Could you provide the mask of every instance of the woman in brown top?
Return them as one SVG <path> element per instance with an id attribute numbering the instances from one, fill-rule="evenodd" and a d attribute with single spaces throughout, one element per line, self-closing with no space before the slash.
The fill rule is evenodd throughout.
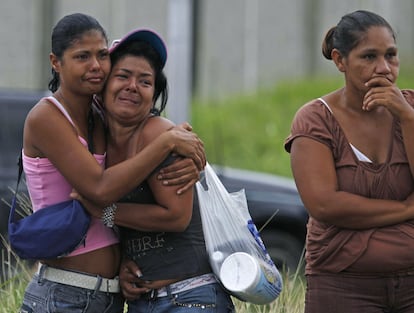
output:
<path id="1" fill-rule="evenodd" d="M 396 85 L 399 69 L 399 62 L 394 30 L 382 17 L 368 11 L 356 11 L 342 17 L 339 23 L 327 32 L 322 48 L 323 55 L 334 62 L 338 70 L 344 74 L 345 86 L 306 104 L 297 113 L 292 124 L 291 133 L 284 144 L 291 157 L 292 171 L 301 197 L 310 215 L 306 247 L 306 268 L 307 286 L 305 308 L 306 313 L 375 312 L 414 312 L 414 128 L 414 90 L 400 90 Z"/>

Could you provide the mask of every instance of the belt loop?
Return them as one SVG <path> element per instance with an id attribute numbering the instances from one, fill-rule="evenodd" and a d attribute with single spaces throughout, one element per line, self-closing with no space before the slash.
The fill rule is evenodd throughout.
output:
<path id="1" fill-rule="evenodd" d="M 149 297 L 151 301 L 155 301 L 157 298 L 158 294 L 158 290 L 156 289 L 152 289 L 150 292 L 150 297 Z"/>
<path id="2" fill-rule="evenodd" d="M 39 262 L 38 278 L 38 283 L 41 283 L 41 281 L 43 278 L 45 272 L 48 266 L 46 264 L 40 263 Z"/>
<path id="3" fill-rule="evenodd" d="M 168 286 L 165 286 L 167 292 L 167 296 L 171 299 L 173 298 L 173 296 L 171 292 L 171 288 L 170 285 L 166 285 Z"/>
<path id="4" fill-rule="evenodd" d="M 94 293 L 93 293 L 94 295 L 99 291 L 102 284 L 102 277 L 99 275 L 95 276 L 97 277 L 97 281 L 95 286 L 94 289 Z"/>

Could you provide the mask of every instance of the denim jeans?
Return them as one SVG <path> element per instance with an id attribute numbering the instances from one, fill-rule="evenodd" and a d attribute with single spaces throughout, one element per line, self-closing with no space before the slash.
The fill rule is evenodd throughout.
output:
<path id="1" fill-rule="evenodd" d="M 153 299 L 146 299 L 143 297 L 128 303 L 128 313 L 173 313 L 171 312 L 184 313 L 189 312 L 194 313 L 198 312 L 209 313 L 231 313 L 235 312 L 233 303 L 230 297 L 218 283 L 214 283 L 205 285 L 175 294 Z"/>
<path id="2" fill-rule="evenodd" d="M 122 313 L 124 305 L 123 299 L 119 293 L 109 293 L 81 288 L 52 282 L 44 279 L 39 279 L 36 274 L 27 287 L 25 293 L 20 313 L 109 313 Z"/>

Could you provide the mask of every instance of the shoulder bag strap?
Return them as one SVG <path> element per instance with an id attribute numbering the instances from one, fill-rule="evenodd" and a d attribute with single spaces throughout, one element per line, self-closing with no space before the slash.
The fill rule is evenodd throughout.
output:
<path id="1" fill-rule="evenodd" d="M 17 165 L 18 165 L 18 176 L 16 186 L 14 193 L 13 199 L 12 200 L 10 212 L 9 217 L 9 223 L 13 222 L 14 220 L 15 214 L 15 210 L 17 198 L 18 189 L 22 174 L 23 170 L 22 159 L 22 152 L 20 152 L 20 156 L 19 154 Z"/>
<path id="2" fill-rule="evenodd" d="M 93 110 L 91 109 L 88 114 L 88 149 L 93 155 L 94 150 L 93 137 L 94 126 L 95 126 Z"/>

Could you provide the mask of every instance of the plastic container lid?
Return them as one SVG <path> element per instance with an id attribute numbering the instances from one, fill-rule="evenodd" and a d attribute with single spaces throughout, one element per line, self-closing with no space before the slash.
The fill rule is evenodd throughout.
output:
<path id="1" fill-rule="evenodd" d="M 252 288 L 256 286 L 260 278 L 261 272 L 260 268 L 256 260 L 250 255 L 244 252 L 236 252 L 227 257 L 224 261 L 221 267 L 220 272 L 220 279 L 226 289 L 233 292 L 248 292 Z"/>

